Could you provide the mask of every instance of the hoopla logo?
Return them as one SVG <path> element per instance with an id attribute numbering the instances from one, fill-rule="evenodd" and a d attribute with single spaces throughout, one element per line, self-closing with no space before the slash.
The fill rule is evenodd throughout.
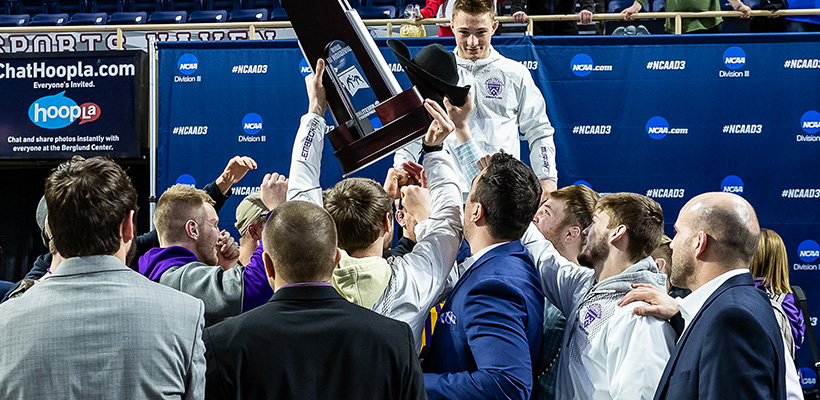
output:
<path id="1" fill-rule="evenodd" d="M 814 134 L 820 132 L 820 112 L 812 110 L 806 112 L 802 115 L 800 124 L 803 131 L 809 134 Z"/>
<path id="2" fill-rule="evenodd" d="M 261 131 L 263 127 L 263 121 L 260 115 L 256 113 L 249 113 L 245 115 L 242 121 L 242 128 L 247 134 L 254 135 Z"/>
<path id="3" fill-rule="evenodd" d="M 30 106 L 28 111 L 28 115 L 32 123 L 42 128 L 49 129 L 60 129 L 71 125 L 75 120 L 79 119 L 81 124 L 94 121 L 100 117 L 100 109 L 98 105 L 89 102 L 79 105 L 72 99 L 64 96 L 65 90 L 55 95 L 45 96 L 34 101 Z"/>
<path id="4" fill-rule="evenodd" d="M 817 260 L 820 256 L 820 246 L 816 241 L 812 240 L 803 240 L 798 247 L 798 256 L 800 260 L 807 263 L 811 263 Z"/>
<path id="5" fill-rule="evenodd" d="M 179 184 L 188 186 L 192 187 L 196 187 L 196 183 L 195 179 L 192 175 L 188 174 L 182 174 L 176 179 L 175 184 Z"/>
<path id="6" fill-rule="evenodd" d="M 731 193 L 738 194 L 738 195 L 742 194 L 744 189 L 744 185 L 742 179 L 735 175 L 729 175 L 722 180 L 721 185 L 721 191 Z"/>
<path id="7" fill-rule="evenodd" d="M 668 121 L 664 118 L 660 116 L 654 116 L 648 120 L 646 124 L 646 131 L 649 136 L 653 139 L 658 140 L 662 139 L 666 136 L 669 131 L 669 125 Z"/>
<path id="8" fill-rule="evenodd" d="M 725 66 L 730 69 L 735 70 L 740 68 L 744 66 L 746 62 L 746 55 L 745 51 L 741 48 L 737 46 L 732 46 L 725 50 L 723 54 L 723 61 Z"/>
<path id="9" fill-rule="evenodd" d="M 302 77 L 306 77 L 310 74 L 312 73 L 311 67 L 309 66 L 307 61 L 304 58 L 300 61 L 299 66 L 299 71 L 302 76 Z"/>
<path id="10" fill-rule="evenodd" d="M 198 61 L 195 55 L 189 53 L 185 53 L 179 58 L 178 63 L 178 68 L 181 73 L 185 75 L 190 75 L 194 73 L 198 68 Z"/>
<path id="11" fill-rule="evenodd" d="M 592 71 L 594 67 L 593 60 L 588 54 L 581 53 L 574 56 L 571 61 L 571 70 L 576 76 L 583 77 L 589 75 Z"/>

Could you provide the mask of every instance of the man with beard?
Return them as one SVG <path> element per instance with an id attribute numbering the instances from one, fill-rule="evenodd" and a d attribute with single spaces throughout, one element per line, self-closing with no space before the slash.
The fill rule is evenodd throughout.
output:
<path id="1" fill-rule="evenodd" d="M 189 294 L 204 301 L 206 324 L 211 324 L 227 317 L 233 316 L 262 304 L 271 297 L 272 291 L 267 281 L 261 256 L 262 248 L 258 247 L 247 266 L 238 265 L 239 250 L 234 240 L 224 229 L 221 233 L 218 227 L 219 218 L 213 206 L 214 202 L 203 190 L 176 183 L 159 197 L 153 220 L 158 234 L 161 247 L 151 249 L 139 259 L 138 272 L 150 279 Z M 263 181 L 262 191 L 266 193 L 266 185 Z"/>
<path id="2" fill-rule="evenodd" d="M 584 240 L 583 230 L 592 223 L 592 218 L 599 195 L 586 185 L 571 185 L 549 193 L 547 199 L 541 205 L 533 220 L 533 222 L 540 232 L 556 249 L 562 256 L 577 264 L 577 258 L 583 248 Z"/>
<path id="3" fill-rule="evenodd" d="M 678 301 L 668 296 L 664 291 L 642 285 L 625 296 L 620 303 L 632 308 L 635 314 L 671 318 L 680 313 L 684 321 L 683 333 L 674 350 L 657 388 L 656 399 L 727 398 L 756 399 L 786 399 L 786 362 L 781 334 L 768 298 L 763 291 L 756 289 L 749 268 L 757 246 L 760 230 L 755 211 L 745 199 L 733 194 L 720 192 L 697 195 L 683 206 L 675 224 L 676 234 L 671 244 L 673 260 L 669 277 L 673 285 L 692 289 L 691 295 Z M 651 304 L 634 307 L 633 301 L 645 301 Z"/>
<path id="4" fill-rule="evenodd" d="M 663 231 L 663 217 L 661 207 L 654 200 L 642 195 L 631 193 L 617 193 L 602 197 L 598 202 L 591 223 L 583 232 L 585 244 L 577 259 L 583 268 L 569 261 L 532 225 L 521 240 L 536 261 L 546 298 L 559 308 L 567 318 L 558 373 L 556 399 L 648 399 L 652 397 L 675 340 L 674 330 L 668 323 L 656 319 L 636 316 L 630 309 L 617 307 L 617 301 L 637 283 L 645 283 L 660 288 L 665 288 L 665 276 L 658 271 L 655 263 L 649 255 L 660 241 Z"/>

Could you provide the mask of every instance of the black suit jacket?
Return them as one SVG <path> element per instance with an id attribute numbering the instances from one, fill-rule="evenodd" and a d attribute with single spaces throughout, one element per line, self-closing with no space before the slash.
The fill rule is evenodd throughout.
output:
<path id="1" fill-rule="evenodd" d="M 764 293 L 754 287 L 751 274 L 745 273 L 728 279 L 707 300 L 681 337 L 676 346 L 665 369 L 654 399 L 768 399 L 778 400 L 785 399 L 785 359 L 783 342 L 770 302 Z"/>
<path id="2" fill-rule="evenodd" d="M 421 370 L 409 326 L 405 323 L 387 318 L 346 301 L 332 287 L 324 286 L 281 287 L 268 302 L 255 309 L 205 329 L 203 334 L 206 350 L 207 369 L 206 399 L 426 399 Z"/>

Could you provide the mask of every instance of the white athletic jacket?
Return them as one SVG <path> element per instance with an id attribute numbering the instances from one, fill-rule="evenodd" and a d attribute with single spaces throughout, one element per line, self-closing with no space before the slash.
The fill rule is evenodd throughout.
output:
<path id="1" fill-rule="evenodd" d="M 595 283 L 593 269 L 579 266 L 562 257 L 551 243 L 531 224 L 521 240 L 536 262 L 547 299 L 563 312 L 567 319 L 559 360 L 555 399 L 618 399 L 629 400 L 652 399 L 676 340 L 674 331 L 669 323 L 650 317 L 635 316 L 632 311 L 634 307 L 647 303 L 635 302 L 619 308 L 616 303 L 631 287 L 631 283 L 648 283 L 665 288 L 665 275 L 659 274 L 652 258 L 643 259 L 620 274 Z"/>
<path id="2" fill-rule="evenodd" d="M 423 326 L 429 311 L 436 303 L 455 261 L 462 238 L 462 202 L 450 156 L 442 150 L 425 156 L 423 164 L 427 174 L 432 206 L 430 218 L 417 224 L 417 243 L 411 252 L 401 257 L 392 258 L 382 265 L 386 268 L 391 268 L 392 272 L 382 294 L 370 308 L 380 314 L 405 322 L 411 327 L 414 335 L 416 350 L 420 351 Z M 323 206 L 322 190 L 319 181 L 326 123 L 322 117 L 311 112 L 302 117 L 300 126 L 296 136 L 292 154 L 287 199 L 308 201 Z M 352 274 L 346 274 L 344 286 L 349 287 L 358 283 L 350 281 Z M 351 257 L 342 268 L 354 268 L 356 258 Z M 341 274 L 333 273 L 334 285 L 338 290 L 337 280 Z M 362 282 L 363 287 L 373 282 Z"/>
<path id="3" fill-rule="evenodd" d="M 493 154 L 502 150 L 520 159 L 520 140 L 528 141 L 530 152 L 530 162 L 538 178 L 557 180 L 558 175 L 555 160 L 554 130 L 547 116 L 545 102 L 541 92 L 535 84 L 529 71 L 520 63 L 502 56 L 491 47 L 489 58 L 474 61 L 460 58 L 456 54 L 459 76 L 459 85 L 471 85 L 473 98 L 476 108 L 469 120 L 469 124 L 474 140 L 480 149 L 487 154 Z M 404 161 L 418 161 L 421 150 L 421 141 L 417 140 L 397 151 L 394 160 L 394 167 L 399 169 Z M 469 192 L 470 174 L 466 172 L 462 166 L 456 163 L 461 190 L 465 193 Z M 453 155 L 458 142 L 452 134 L 445 142 L 445 148 Z"/>

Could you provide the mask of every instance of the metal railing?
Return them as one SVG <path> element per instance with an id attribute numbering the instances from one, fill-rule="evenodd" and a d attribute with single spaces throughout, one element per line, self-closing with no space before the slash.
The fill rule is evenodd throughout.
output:
<path id="1" fill-rule="evenodd" d="M 249 38 L 256 39 L 256 28 L 291 28 L 290 21 L 269 21 L 267 22 L 234 22 L 212 23 L 156 24 L 125 25 L 51 26 L 0 27 L 0 33 L 73 32 L 108 32 L 117 31 L 117 50 L 123 50 L 123 31 L 165 31 L 219 29 L 247 29 Z M 736 18 L 742 15 L 740 11 L 706 11 L 704 12 L 640 12 L 633 15 L 634 20 L 662 18 L 669 18 L 674 20 L 674 34 L 681 34 L 682 24 L 682 19 L 687 18 L 718 17 L 732 17 Z M 785 9 L 772 12 L 761 10 L 754 10 L 750 12 L 751 16 L 770 17 L 778 17 L 800 15 L 820 15 L 820 9 Z M 526 35 L 532 35 L 533 29 L 533 22 L 548 21 L 569 21 L 578 20 L 578 14 L 568 14 L 564 15 L 549 15 L 529 16 L 526 31 Z M 388 38 L 393 36 L 393 26 L 412 23 L 409 19 L 372 19 L 363 21 L 366 26 L 386 26 Z M 597 21 L 616 20 L 623 20 L 621 13 L 602 13 L 593 15 L 593 20 Z M 427 25 L 439 23 L 448 23 L 449 19 L 437 18 L 423 19 L 420 24 Z M 513 23 L 512 16 L 498 16 L 497 20 L 502 23 Z"/>

